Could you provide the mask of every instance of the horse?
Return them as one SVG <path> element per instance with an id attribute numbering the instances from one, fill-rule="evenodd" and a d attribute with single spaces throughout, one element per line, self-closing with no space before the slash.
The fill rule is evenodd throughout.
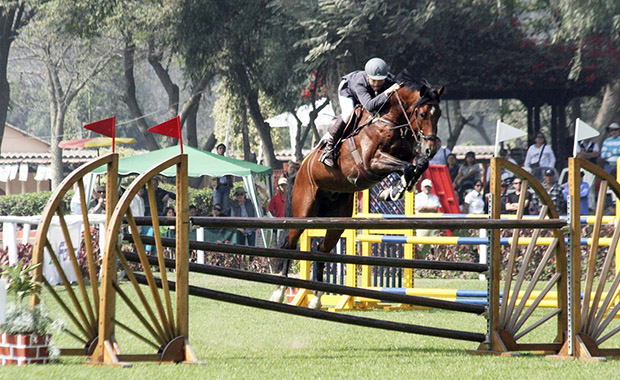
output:
<path id="1" fill-rule="evenodd" d="M 402 199 L 405 190 L 410 191 L 428 166 L 428 162 L 441 146 L 441 141 L 437 136 L 437 123 L 441 115 L 439 103 L 444 88 L 432 89 L 426 84 L 405 81 L 402 87 L 391 95 L 388 101 L 377 114 L 372 114 L 360 107 L 352 118 L 359 120 L 357 126 L 337 149 L 337 165 L 327 167 L 318 161 L 324 147 L 320 145 L 304 159 L 299 170 L 289 183 L 286 217 L 344 217 L 352 215 L 355 192 L 372 188 L 388 175 L 395 172 L 401 175 L 401 180 L 381 195 L 382 199 Z M 318 248 L 320 252 L 328 253 L 335 247 L 344 230 L 328 230 Z M 291 229 L 281 248 L 295 249 L 304 229 Z M 281 286 L 269 297 L 272 302 L 283 302 L 286 288 Z M 316 292 L 308 307 L 321 308 L 320 292 Z M 323 281 L 324 263 L 317 262 L 316 281 Z M 291 260 L 283 260 L 280 275 L 287 276 Z M 347 130 L 352 129 L 350 120 Z"/>

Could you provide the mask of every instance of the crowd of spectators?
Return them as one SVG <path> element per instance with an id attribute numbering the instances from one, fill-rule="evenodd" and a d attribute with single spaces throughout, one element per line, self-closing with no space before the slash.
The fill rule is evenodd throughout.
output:
<path id="1" fill-rule="evenodd" d="M 486 213 L 488 209 L 486 193 L 489 191 L 490 167 L 480 165 L 473 151 L 466 152 L 463 163 L 459 165 L 457 158 L 448 148 L 442 147 L 430 162 L 431 165 L 446 165 L 462 212 L 467 213 Z M 500 149 L 499 156 L 514 164 L 524 168 L 540 181 L 560 214 L 565 214 L 567 209 L 568 186 L 566 177 L 562 178 L 564 183 L 559 183 L 559 173 L 565 168 L 556 166 L 556 158 L 551 146 L 547 144 L 543 133 L 537 133 L 533 144 L 529 146 L 522 162 L 517 162 L 506 149 Z M 615 177 L 617 161 L 620 156 L 620 124 L 612 123 L 605 129 L 608 135 L 600 146 L 593 138 L 578 143 L 576 156 L 599 166 Z M 515 177 L 512 172 L 504 168 L 501 173 L 502 189 L 502 213 L 515 213 L 517 209 L 522 180 Z M 580 185 L 581 205 L 581 214 L 588 214 L 594 207 L 596 201 L 593 189 L 599 185 L 593 177 L 582 172 Z M 527 214 L 538 214 L 542 206 L 542 202 L 528 185 L 524 206 Z M 611 213 L 613 200 L 610 195 L 606 201 L 607 212 Z M 426 192 L 423 184 L 421 193 Z"/>

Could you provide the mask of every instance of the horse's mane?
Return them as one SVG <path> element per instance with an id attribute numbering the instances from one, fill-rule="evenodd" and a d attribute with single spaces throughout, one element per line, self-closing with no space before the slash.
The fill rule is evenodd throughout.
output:
<path id="1" fill-rule="evenodd" d="M 407 88 L 412 91 L 424 92 L 423 96 L 420 97 L 416 102 L 415 107 L 429 102 L 438 101 L 439 97 L 436 90 L 432 90 L 432 85 L 425 79 L 418 79 L 413 76 L 407 69 L 400 74 L 396 77 L 396 81 Z"/>

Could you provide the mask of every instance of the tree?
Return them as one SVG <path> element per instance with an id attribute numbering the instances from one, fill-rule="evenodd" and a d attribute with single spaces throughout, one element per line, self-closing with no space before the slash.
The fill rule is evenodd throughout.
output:
<path id="1" fill-rule="evenodd" d="M 102 42 L 94 39 L 88 40 L 75 38 L 54 27 L 59 22 L 60 14 L 54 4 L 50 3 L 40 9 L 36 22 L 31 23 L 28 30 L 28 43 L 27 47 L 32 53 L 44 66 L 50 109 L 51 148 L 52 188 L 56 188 L 64 177 L 62 165 L 62 152 L 58 145 L 63 137 L 66 114 L 72 102 L 86 84 L 102 70 L 112 58 L 114 48 L 104 47 L 109 41 Z"/>
<path id="2" fill-rule="evenodd" d="M 7 77 L 7 68 L 10 49 L 12 44 L 19 34 L 21 29 L 28 24 L 36 12 L 38 1 L 3 1 L 0 5 L 0 147 L 2 143 L 9 105 L 10 97 L 10 86 Z"/>
<path id="3" fill-rule="evenodd" d="M 603 100 L 594 122 L 594 126 L 600 129 L 607 127 L 611 122 L 620 120 L 620 11 L 620 3 L 616 1 L 596 0 L 558 0 L 553 2 L 559 12 L 559 27 L 556 34 L 557 38 L 563 38 L 578 42 L 579 49 L 576 50 L 573 61 L 571 73 L 573 77 L 579 75 L 588 65 L 583 59 L 585 48 L 593 49 L 598 52 L 610 52 L 611 59 L 607 63 L 610 67 L 607 72 L 612 73 L 604 90 Z"/>

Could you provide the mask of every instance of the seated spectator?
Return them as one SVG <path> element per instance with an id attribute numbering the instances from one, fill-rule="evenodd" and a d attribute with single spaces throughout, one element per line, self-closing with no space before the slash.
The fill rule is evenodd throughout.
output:
<path id="1" fill-rule="evenodd" d="M 228 216 L 225 212 L 221 204 L 215 204 L 213 208 L 211 214 L 211 216 L 216 217 L 223 217 Z"/>
<path id="2" fill-rule="evenodd" d="M 165 207 L 167 207 L 169 199 L 176 200 L 176 195 L 163 189 L 159 187 L 159 178 L 153 178 L 153 183 L 155 190 L 155 201 L 157 209 L 157 215 L 163 215 L 163 211 Z M 148 191 L 145 191 L 143 195 L 145 206 L 145 215 L 151 216 L 150 205 L 148 198 Z"/>
<path id="3" fill-rule="evenodd" d="M 583 179 L 585 172 L 581 170 L 580 194 L 580 215 L 588 215 L 589 213 L 588 201 L 588 197 L 590 190 L 590 186 Z M 569 184 L 567 183 L 562 186 L 563 190 L 563 196 L 566 203 L 568 199 L 569 188 Z"/>
<path id="4" fill-rule="evenodd" d="M 528 148 L 523 166 L 527 169 L 540 181 L 542 181 L 543 174 L 546 169 L 550 169 L 555 167 L 556 158 L 551 147 L 547 145 L 545 137 L 543 133 L 540 132 L 536 134 L 535 143 Z"/>
<path id="5" fill-rule="evenodd" d="M 455 179 L 458 174 L 459 168 L 459 166 L 455 155 L 451 153 L 447 156 L 446 163 L 447 161 L 447 167 L 449 171 L 452 182 L 454 182 Z"/>
<path id="6" fill-rule="evenodd" d="M 463 209 L 463 213 L 480 214 L 484 214 L 485 202 L 483 194 L 483 184 L 479 179 L 474 185 L 474 189 L 467 193 L 464 199 Z"/>
<path id="7" fill-rule="evenodd" d="M 511 214 L 516 214 L 518 209 L 519 200 L 522 190 L 521 188 L 522 182 L 521 178 L 516 177 L 518 178 L 514 178 L 512 183 L 513 185 L 514 192 L 507 194 L 506 201 L 506 213 Z M 531 194 L 526 193 L 526 198 L 524 204 L 525 210 L 528 210 L 531 199 Z"/>
<path id="8" fill-rule="evenodd" d="M 578 158 L 587 160 L 596 165 L 598 164 L 600 153 L 600 149 L 599 145 L 594 138 L 590 138 L 590 139 L 579 141 L 577 147 L 577 153 L 576 157 Z"/>
<path id="9" fill-rule="evenodd" d="M 475 162 L 475 153 L 471 151 L 467 152 L 465 157 L 465 161 L 459 169 L 457 176 L 454 181 L 454 185 L 458 195 L 461 204 L 463 199 L 465 190 L 472 189 L 476 181 L 480 180 L 481 170 L 480 165 Z"/>
<path id="10" fill-rule="evenodd" d="M 500 214 L 505 214 L 507 213 L 506 208 L 506 204 L 508 200 L 507 193 L 508 188 L 511 182 L 507 181 L 502 181 L 501 185 L 500 200 L 501 198 Z"/>
<path id="11" fill-rule="evenodd" d="M 88 213 L 93 214 L 106 214 L 106 188 L 103 186 L 97 186 L 96 190 L 93 193 L 93 197 L 91 201 L 90 201 Z"/>
<path id="12" fill-rule="evenodd" d="M 620 156 L 620 125 L 614 122 L 608 126 L 607 130 L 610 135 L 608 138 L 603 141 L 600 154 L 601 162 L 604 170 L 616 178 L 616 171 L 617 161 Z"/>

